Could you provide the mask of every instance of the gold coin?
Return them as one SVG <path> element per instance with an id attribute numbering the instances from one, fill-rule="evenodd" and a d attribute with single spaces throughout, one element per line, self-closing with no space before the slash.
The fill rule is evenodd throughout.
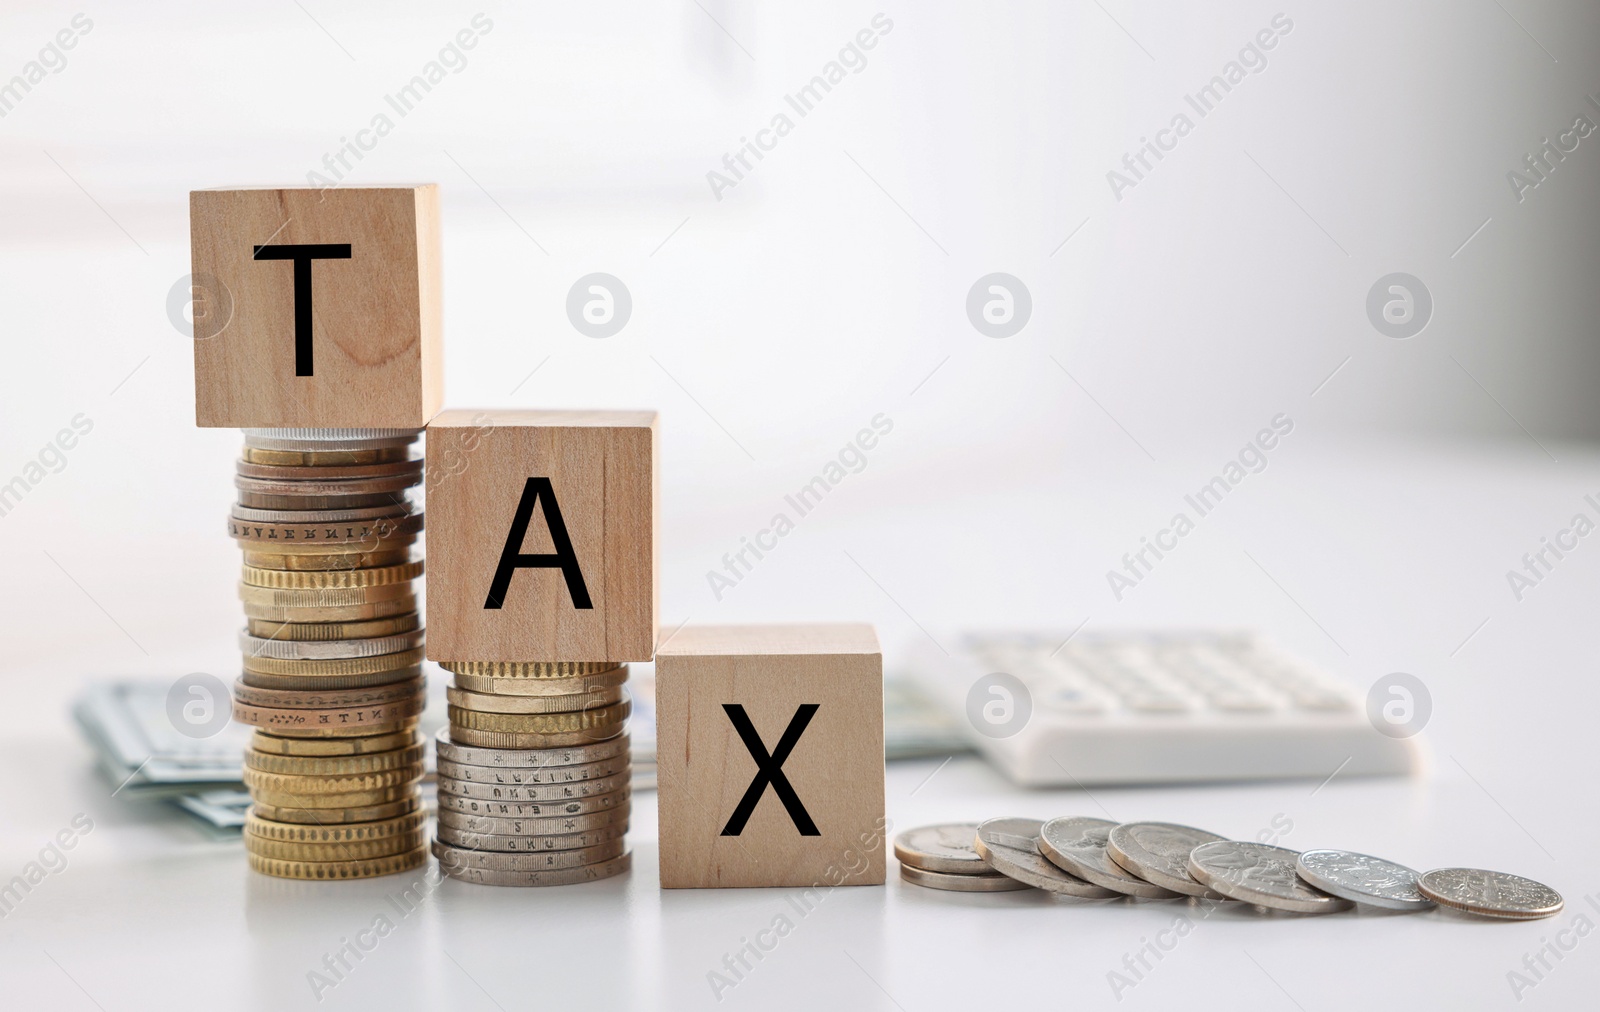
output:
<path id="1" fill-rule="evenodd" d="M 250 747 L 254 752 L 283 756 L 320 757 L 343 757 L 387 752 L 423 743 L 413 721 L 405 729 L 380 734 L 323 739 L 307 739 L 278 737 L 259 730 L 253 732 Z"/>
<path id="2" fill-rule="evenodd" d="M 260 804 L 286 808 L 321 810 L 358 808 L 398 802 L 419 791 L 415 782 L 391 787 L 341 793 L 305 793 L 287 792 L 264 789 L 251 789 L 252 800 Z M 329 821 L 341 821 L 337 818 Z"/>
<path id="3" fill-rule="evenodd" d="M 322 843 L 274 840 L 247 833 L 243 836 L 246 852 L 265 858 L 291 861 L 314 862 L 369 860 L 392 856 L 412 850 L 428 841 L 425 827 L 407 833 L 374 840 Z"/>
<path id="4" fill-rule="evenodd" d="M 631 711 L 631 701 L 624 700 L 615 704 L 572 713 L 537 714 L 485 713 L 450 705 L 447 712 L 452 727 L 523 734 L 552 734 L 578 732 L 625 721 Z"/>
<path id="5" fill-rule="evenodd" d="M 408 582 L 381 586 L 351 587 L 338 587 L 322 589 L 285 589 L 252 586 L 242 583 L 238 585 L 239 598 L 247 605 L 278 607 L 341 607 L 375 603 L 414 595 L 414 589 Z"/>
<path id="6" fill-rule="evenodd" d="M 398 873 L 419 867 L 425 863 L 430 852 L 427 845 L 420 848 L 390 857 L 353 861 L 310 862 L 277 860 L 250 854 L 249 861 L 251 869 L 265 874 L 283 878 L 319 881 L 348 880 L 375 877 Z"/>
<path id="7" fill-rule="evenodd" d="M 282 658 L 245 656 L 241 661 L 246 672 L 274 675 L 334 676 L 366 674 L 415 666 L 423 662 L 423 648 L 419 648 L 365 657 L 339 658 Z"/>
<path id="8" fill-rule="evenodd" d="M 286 607 L 244 604 L 242 609 L 247 618 L 292 623 L 364 621 L 415 612 L 417 608 L 416 596 L 412 594 L 401 598 L 358 605 L 334 607 Z"/>
<path id="9" fill-rule="evenodd" d="M 346 795 L 401 787 L 421 778 L 424 772 L 419 761 L 407 766 L 358 774 L 338 775 L 303 775 L 267 772 L 246 765 L 242 771 L 243 783 L 254 792 L 302 795 Z"/>
<path id="10" fill-rule="evenodd" d="M 273 736 L 306 740 L 337 738 L 348 738 L 354 736 L 371 736 L 402 731 L 416 726 L 419 716 L 413 715 L 403 720 L 386 721 L 380 724 L 354 727 L 274 727 L 267 729 Z"/>
<path id="11" fill-rule="evenodd" d="M 397 816 L 369 822 L 329 825 L 323 825 L 277 822 L 265 819 L 252 811 L 246 814 L 245 833 L 265 839 L 289 842 L 327 844 L 345 842 L 359 842 L 393 838 L 423 829 L 427 821 L 427 813 L 421 809 Z"/>
<path id="12" fill-rule="evenodd" d="M 416 612 L 393 617 L 362 622 L 299 623 L 262 620 L 251 620 L 248 625 L 250 635 L 270 639 L 319 641 L 375 638 L 415 631 L 420 627 L 420 617 Z"/>
<path id="13" fill-rule="evenodd" d="M 318 736 L 346 734 L 364 727 L 376 730 L 418 715 L 424 707 L 426 698 L 415 696 L 391 702 L 336 709 L 308 709 L 261 707 L 234 700 L 231 715 L 238 722 L 268 729 L 277 734 L 295 736 L 293 732 L 317 732 Z"/>
<path id="14" fill-rule="evenodd" d="M 321 688 L 312 690 L 278 690 L 252 686 L 239 681 L 235 682 L 231 692 L 233 700 L 247 705 L 275 709 L 300 709 L 327 710 L 348 709 L 389 703 L 426 695 L 425 679 L 419 677 L 382 686 L 352 689 Z"/>
<path id="15" fill-rule="evenodd" d="M 421 560 L 392 566 L 329 571 L 290 571 L 244 566 L 241 580 L 245 585 L 283 589 L 320 589 L 377 586 L 406 582 L 422 576 L 424 565 Z"/>
<path id="16" fill-rule="evenodd" d="M 243 450 L 241 459 L 250 463 L 286 466 L 333 467 L 394 462 L 409 459 L 410 447 L 392 447 L 376 449 L 320 451 L 277 450 L 246 446 Z"/>
<path id="17" fill-rule="evenodd" d="M 510 678 L 571 678 L 615 670 L 622 665 L 609 661 L 440 661 L 442 667 L 453 673 L 479 677 Z"/>
<path id="18" fill-rule="evenodd" d="M 420 466 L 416 472 L 380 477 L 363 477 L 342 479 L 330 474 L 319 479 L 274 479 L 253 477 L 236 473 L 233 485 L 241 492 L 241 500 L 244 494 L 282 496 L 297 500 L 322 497 L 354 497 L 388 493 L 400 494 L 420 483 Z"/>
<path id="19" fill-rule="evenodd" d="M 452 725 L 449 731 L 450 739 L 460 746 L 498 749 L 533 750 L 569 748 L 595 744 L 619 736 L 625 728 L 625 720 L 614 724 L 576 732 L 545 734 L 533 734 L 486 731 Z"/>
<path id="20" fill-rule="evenodd" d="M 450 705 L 482 713 L 537 714 L 569 713 L 616 704 L 622 700 L 625 691 L 620 686 L 611 688 L 598 688 L 585 693 L 560 695 L 498 695 L 473 692 L 453 687 L 447 688 L 447 698 Z"/>
<path id="21" fill-rule="evenodd" d="M 456 687 L 467 691 L 500 695 L 570 695 L 622 686 L 628 679 L 628 668 L 623 666 L 607 672 L 570 678 L 502 678 L 455 674 L 452 681 Z"/>
<path id="22" fill-rule="evenodd" d="M 246 767 L 266 773 L 307 776 L 349 776 L 414 766 L 424 761 L 425 747 L 420 743 L 391 751 L 349 756 L 333 756 L 329 757 L 281 755 L 247 750 L 244 759 Z"/>
<path id="23" fill-rule="evenodd" d="M 260 819 L 281 824 L 287 823 L 326 828 L 363 825 L 411 814 L 422 814 L 420 790 L 398 801 L 340 809 L 324 809 L 266 805 L 256 799 L 250 813 Z"/>
<path id="24" fill-rule="evenodd" d="M 355 509 L 403 504 L 406 500 L 404 491 L 383 492 L 368 494 L 318 495 L 309 494 L 303 495 L 277 494 L 239 490 L 237 498 L 238 504 L 247 508 L 271 510 L 332 510 Z"/>
<path id="25" fill-rule="evenodd" d="M 412 667 L 355 675 L 273 675 L 246 671 L 239 677 L 242 684 L 249 687 L 271 690 L 308 690 L 315 691 L 370 688 L 393 684 L 421 676 L 422 672 L 421 664 Z"/>
<path id="26" fill-rule="evenodd" d="M 284 521 L 262 521 L 246 519 L 230 513 L 227 523 L 229 535 L 251 550 L 281 552 L 286 554 L 367 550 L 378 550 L 386 542 L 407 543 L 399 539 L 414 539 L 424 526 L 424 514 L 420 512 L 404 512 L 361 520 L 335 521 L 318 520 L 312 514 L 300 519 Z"/>
<path id="27" fill-rule="evenodd" d="M 272 483 L 305 482 L 323 485 L 386 478 L 410 478 L 413 485 L 422 478 L 423 458 L 407 458 L 382 463 L 350 464 L 333 469 L 325 465 L 272 464 L 242 459 L 236 463 L 236 475 Z"/>
<path id="28" fill-rule="evenodd" d="M 412 561 L 411 550 L 408 546 L 383 551 L 325 554 L 279 554 L 249 551 L 243 551 L 244 565 L 258 569 L 299 572 L 322 572 L 351 570 L 399 565 Z"/>

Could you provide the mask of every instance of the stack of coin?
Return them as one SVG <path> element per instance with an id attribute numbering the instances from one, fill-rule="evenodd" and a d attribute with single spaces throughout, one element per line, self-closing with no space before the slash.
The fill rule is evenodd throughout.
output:
<path id="1" fill-rule="evenodd" d="M 438 828 L 433 850 L 446 876 L 482 884 L 520 886 L 564 885 L 606 878 L 629 870 L 631 859 L 625 841 L 630 805 L 630 740 L 623 731 L 631 706 L 625 691 L 627 665 L 605 662 L 444 662 L 455 682 L 448 690 L 449 727 L 438 734 Z"/>
<path id="2" fill-rule="evenodd" d="M 417 430 L 248 429 L 235 481 L 239 496 L 228 527 L 245 554 L 240 592 L 248 622 L 240 637 L 244 668 L 233 691 L 233 718 L 257 728 L 245 757 L 244 779 L 254 802 L 244 837 L 252 868 L 273 876 L 322 880 L 363 878 L 413 869 L 427 860 L 427 830 L 420 792 L 425 744 L 416 726 L 425 702 L 422 631 L 413 584 L 424 565 L 413 553 L 423 522 L 407 494 L 421 480 L 423 461 L 411 453 Z"/>

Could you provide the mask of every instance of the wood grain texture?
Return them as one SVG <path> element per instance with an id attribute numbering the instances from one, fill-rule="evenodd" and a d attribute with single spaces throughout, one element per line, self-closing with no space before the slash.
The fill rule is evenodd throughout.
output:
<path id="1" fill-rule="evenodd" d="M 882 655 L 871 625 L 822 625 L 689 627 L 679 630 L 660 649 L 656 663 L 657 748 L 661 885 L 665 888 L 750 887 L 824 887 L 884 883 L 886 866 Z M 722 836 L 759 768 L 723 705 L 741 705 L 767 753 L 773 752 L 802 704 L 818 706 L 781 768 L 819 835 L 806 837 L 772 787 L 767 786 L 738 836 Z"/>
<path id="2" fill-rule="evenodd" d="M 654 411 L 560 411 L 451 409 L 440 413 L 427 428 L 428 658 L 437 661 L 648 661 L 653 657 L 657 634 L 659 589 L 659 417 Z M 518 569 L 499 610 L 484 607 L 528 478 L 548 478 L 593 608 L 578 609 L 560 569 Z M 520 550 L 529 554 L 553 554 L 556 548 L 541 510 L 535 508 Z"/>
<path id="3" fill-rule="evenodd" d="M 442 398 L 440 231 L 437 187 L 431 184 L 412 187 L 199 190 L 190 194 L 193 277 L 213 312 L 232 312 L 221 332 L 194 340 L 197 423 L 203 427 L 332 427 L 421 428 L 440 409 Z M 254 258 L 256 245 L 350 244 L 350 259 L 319 259 L 312 264 L 313 374 L 296 376 L 294 263 Z"/>

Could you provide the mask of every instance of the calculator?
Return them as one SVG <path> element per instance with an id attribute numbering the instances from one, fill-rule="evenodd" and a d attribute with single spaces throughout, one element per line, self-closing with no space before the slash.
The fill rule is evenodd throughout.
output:
<path id="1" fill-rule="evenodd" d="M 1335 777 L 1409 774 L 1419 769 L 1423 753 L 1414 738 L 1393 736 L 1370 719 L 1364 693 L 1287 656 L 1245 631 L 1079 633 L 1011 632 L 965 635 L 952 656 L 927 643 L 911 670 L 957 719 L 973 746 L 1013 780 L 1022 785 L 1046 787 Z"/>

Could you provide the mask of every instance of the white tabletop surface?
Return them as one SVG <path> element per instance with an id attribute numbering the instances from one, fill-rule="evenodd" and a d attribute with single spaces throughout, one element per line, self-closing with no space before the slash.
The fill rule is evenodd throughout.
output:
<path id="1" fill-rule="evenodd" d="M 0 922 L 0 971 L 10 1008 L 771 1008 L 1174 1007 L 1269 1009 L 1580 1007 L 1600 982 L 1600 940 L 1580 939 L 1572 930 L 1600 919 L 1593 784 L 1600 769 L 1593 737 L 1592 589 L 1600 557 L 1579 548 L 1519 604 L 1503 572 L 1581 509 L 1600 472 L 1594 451 L 1555 444 L 1556 465 L 1526 442 L 1476 447 L 1308 447 L 1213 533 L 1213 543 L 1242 537 L 1272 582 L 1232 544 L 1197 544 L 1125 619 L 1104 605 L 1094 623 L 1252 623 L 1289 648 L 1363 685 L 1388 670 L 1410 670 L 1430 685 L 1435 715 L 1422 737 L 1432 761 L 1417 779 L 1047 791 L 1021 791 L 974 757 L 891 764 L 886 811 L 895 828 L 1008 814 L 1044 817 L 1071 813 L 1187 822 L 1247 840 L 1275 830 L 1285 847 L 1351 847 L 1424 868 L 1460 864 L 1522 873 L 1553 885 L 1568 899 L 1564 914 L 1534 923 L 1490 923 L 1443 913 L 1265 916 L 1238 905 L 1210 913 L 1185 903 L 1056 901 L 1039 894 L 943 895 L 890 880 L 887 886 L 838 889 L 801 919 L 780 890 L 667 892 L 657 888 L 654 794 L 635 798 L 632 876 L 580 887 L 523 892 L 446 882 L 404 917 L 391 902 L 418 874 L 347 884 L 284 883 L 248 872 L 239 843 L 208 842 L 174 810 L 111 797 L 61 714 L 85 666 L 131 650 L 113 623 L 41 606 L 17 642 L 53 642 L 73 664 L 12 667 L 38 715 L 0 745 L 0 873 L 9 878 L 80 811 L 94 820 L 62 871 L 49 877 Z M 898 604 L 861 579 L 848 586 L 846 605 L 878 622 L 888 644 L 951 626 L 964 608 L 962 579 L 993 588 L 1029 626 L 1044 622 L 1051 568 L 1028 562 L 1021 587 L 983 583 L 981 560 L 953 558 L 950 581 L 924 589 L 904 587 L 915 538 L 869 541 L 866 527 L 818 532 L 867 556 Z M 1040 489 L 904 510 L 902 531 L 937 530 L 944 510 L 1004 514 L 1037 530 L 1043 557 L 1061 551 L 1052 519 L 1066 490 Z M 707 974 L 781 912 L 796 920 L 794 930 L 719 1002 Z M 382 915 L 394 929 L 319 1002 L 308 973 Z M 1126 958 L 1186 916 L 1195 926 L 1132 989 L 1113 987 Z M 1547 941 L 1577 945 L 1517 999 L 1508 974 Z M 145 667 L 202 664 L 176 640 Z M 221 659 L 229 648 L 226 626 L 195 637 Z M 175 585 L 173 599 L 200 607 L 201 591 Z M 1105 479 L 1107 502 L 1132 493 Z M 1254 523 L 1256 507 L 1280 518 L 1275 526 Z M 95 590 L 116 596 L 116 579 L 104 575 Z M 1096 541 L 1109 560 L 1120 536 Z"/>

